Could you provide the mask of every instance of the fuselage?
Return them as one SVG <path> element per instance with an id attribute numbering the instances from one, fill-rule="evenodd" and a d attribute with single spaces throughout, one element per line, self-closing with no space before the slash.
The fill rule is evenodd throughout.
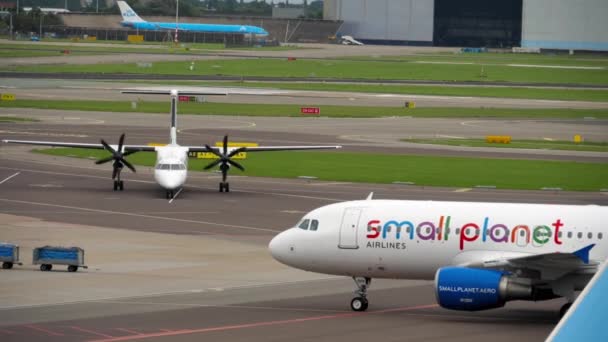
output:
<path id="1" fill-rule="evenodd" d="M 155 148 L 157 155 L 154 171 L 154 177 L 157 183 L 166 190 L 175 190 L 181 188 L 185 182 L 187 177 L 188 159 L 188 148 L 177 145 L 168 145 Z"/>
<path id="2" fill-rule="evenodd" d="M 267 36 L 268 32 L 260 27 L 248 25 L 234 25 L 212 24 L 190 23 L 153 22 L 136 22 L 122 21 L 120 25 L 140 30 L 175 30 L 177 26 L 177 30 L 196 32 L 221 33 L 232 33 L 249 34 L 259 36 Z"/>
<path id="3" fill-rule="evenodd" d="M 520 257 L 536 254 L 559 252 L 570 253 L 588 245 L 595 244 L 590 254 L 591 260 L 604 261 L 608 256 L 608 231 L 605 227 L 608 217 L 608 207 L 594 206 L 453 202 L 378 200 L 368 200 L 338 203 L 319 208 L 309 213 L 295 226 L 279 234 L 271 241 L 269 248 L 274 258 L 287 265 L 309 271 L 329 274 L 381 278 L 432 279 L 439 268 L 450 265 L 459 265 L 493 259 Z"/>

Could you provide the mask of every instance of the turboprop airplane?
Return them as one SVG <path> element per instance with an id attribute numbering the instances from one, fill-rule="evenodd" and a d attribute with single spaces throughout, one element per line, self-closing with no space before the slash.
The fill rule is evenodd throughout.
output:
<path id="1" fill-rule="evenodd" d="M 278 151 L 295 150 L 309 150 L 338 149 L 342 146 L 267 146 L 245 147 L 228 147 L 228 136 L 224 136 L 222 147 L 212 147 L 208 145 L 200 146 L 182 146 L 177 143 L 177 104 L 179 96 L 218 95 L 227 95 L 223 93 L 207 93 L 171 90 L 170 91 L 154 90 L 148 91 L 136 90 L 121 92 L 128 94 L 149 94 L 170 95 L 171 100 L 170 117 L 170 143 L 165 146 L 133 145 L 124 144 L 125 134 L 121 135 L 117 145 L 110 145 L 103 139 L 98 143 L 80 143 L 18 140 L 1 140 L 6 143 L 50 146 L 57 147 L 67 147 L 97 149 L 104 149 L 112 154 L 107 157 L 96 161 L 95 164 L 102 164 L 113 161 L 112 178 L 114 182 L 113 191 L 123 191 L 124 183 L 120 176 L 124 166 L 136 173 L 135 167 L 124 158 L 134 153 L 142 151 L 155 151 L 157 155 L 154 171 L 154 178 L 159 185 L 166 190 L 167 199 L 173 198 L 176 192 L 181 189 L 187 177 L 188 152 L 209 152 L 219 157 L 204 168 L 206 170 L 218 166 L 222 174 L 222 180 L 219 185 L 219 192 L 229 192 L 230 188 L 226 178 L 231 165 L 244 172 L 244 167 L 231 158 L 242 152 Z"/>
<path id="2" fill-rule="evenodd" d="M 325 206 L 309 212 L 293 227 L 279 234 L 270 241 L 269 250 L 276 260 L 290 266 L 312 272 L 353 277 L 357 286 L 356 297 L 351 300 L 351 310 L 364 312 L 368 307 L 367 291 L 373 278 L 414 279 L 435 280 L 434 287 L 438 304 L 446 309 L 475 311 L 502 307 L 510 300 L 546 300 L 561 297 L 568 299 L 559 312 L 563 315 L 597 270 L 598 264 L 608 258 L 608 246 L 606 226 L 608 219 L 608 207 L 596 206 L 453 202 L 386 200 L 372 200 L 372 193 L 367 200 L 343 202 Z"/>
<path id="3" fill-rule="evenodd" d="M 133 11 L 127 3 L 123 1 L 117 1 L 123 20 L 120 25 L 140 30 L 152 30 L 181 31 L 219 33 L 233 33 L 248 34 L 263 37 L 268 35 L 267 31 L 260 27 L 247 25 L 235 25 L 213 24 L 189 23 L 161 22 L 148 22 L 139 17 L 135 11 Z"/>

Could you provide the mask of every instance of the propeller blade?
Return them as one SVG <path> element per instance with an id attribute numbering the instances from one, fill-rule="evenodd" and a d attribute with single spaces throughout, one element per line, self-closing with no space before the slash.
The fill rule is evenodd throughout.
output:
<path id="1" fill-rule="evenodd" d="M 239 148 L 234 150 L 227 155 L 228 158 L 232 157 L 237 154 L 246 150 L 246 148 L 245 147 L 241 147 Z"/>
<path id="2" fill-rule="evenodd" d="M 104 147 L 107 150 L 113 154 L 117 153 L 116 152 L 110 145 L 105 142 L 105 140 L 101 139 L 101 143 Z"/>
<path id="3" fill-rule="evenodd" d="M 209 145 L 205 145 L 206 148 L 208 152 L 212 153 L 220 158 L 223 158 L 222 154 L 221 154 L 217 151 L 216 150 L 211 148 Z"/>
<path id="4" fill-rule="evenodd" d="M 121 153 L 124 151 L 122 150 L 125 137 L 125 134 L 124 133 L 120 136 L 119 141 L 118 148 L 118 152 Z"/>
<path id="5" fill-rule="evenodd" d="M 226 156 L 228 152 L 228 135 L 225 135 L 223 141 L 223 155 Z"/>
<path id="6" fill-rule="evenodd" d="M 112 156 L 107 157 L 96 161 L 95 164 L 99 165 L 100 164 L 106 163 L 113 160 L 114 158 L 113 154 Z"/>
<path id="7" fill-rule="evenodd" d="M 128 162 L 128 161 L 121 157 L 119 160 L 132 171 L 135 173 L 136 171 L 132 164 Z"/>
<path id="8" fill-rule="evenodd" d="M 234 166 L 242 171 L 245 171 L 244 167 L 238 163 L 230 159 L 227 160 L 227 161 L 230 165 Z"/>
<path id="9" fill-rule="evenodd" d="M 204 170 L 208 170 L 216 166 L 222 162 L 222 161 L 223 160 L 219 159 L 217 160 L 216 160 L 209 164 L 205 167 L 204 166 Z"/>
<path id="10" fill-rule="evenodd" d="M 133 150 L 130 151 L 128 151 L 122 154 L 123 157 L 133 154 L 139 151 Z"/>

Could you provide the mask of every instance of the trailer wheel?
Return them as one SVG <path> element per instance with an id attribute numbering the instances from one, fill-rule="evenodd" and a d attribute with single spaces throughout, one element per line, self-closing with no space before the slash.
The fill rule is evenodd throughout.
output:
<path id="1" fill-rule="evenodd" d="M 2 267 L 4 269 L 12 269 L 13 267 L 13 263 L 11 262 L 3 262 Z"/>
<path id="2" fill-rule="evenodd" d="M 73 265 L 69 265 L 68 268 L 68 272 L 76 272 L 78 270 L 78 266 Z"/>
<path id="3" fill-rule="evenodd" d="M 52 268 L 52 264 L 41 264 L 40 269 L 42 271 L 50 271 Z"/>

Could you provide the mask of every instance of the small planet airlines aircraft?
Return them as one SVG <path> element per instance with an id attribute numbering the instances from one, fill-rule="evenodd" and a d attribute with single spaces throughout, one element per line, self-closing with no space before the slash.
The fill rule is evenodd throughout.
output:
<path id="1" fill-rule="evenodd" d="M 218 166 L 222 174 L 222 181 L 219 186 L 219 192 L 230 192 L 229 184 L 226 180 L 228 171 L 232 166 L 244 171 L 243 167 L 231 158 L 237 154 L 243 152 L 277 151 L 292 150 L 307 150 L 338 149 L 342 146 L 268 146 L 246 147 L 228 147 L 228 136 L 224 137 L 222 147 L 212 147 L 208 145 L 200 146 L 180 146 L 177 142 L 177 102 L 180 95 L 188 96 L 201 95 L 227 95 L 223 93 L 206 93 L 174 90 L 168 91 L 146 91 L 138 90 L 134 91 L 125 91 L 121 93 L 136 94 L 169 94 L 171 98 L 170 142 L 167 146 L 124 145 L 125 133 L 120 136 L 118 145 L 111 145 L 101 138 L 100 144 L 39 141 L 13 140 L 1 140 L 5 143 L 9 143 L 50 146 L 57 147 L 69 147 L 95 149 L 106 149 L 111 155 L 95 162 L 101 164 L 113 161 L 112 179 L 115 181 L 112 189 L 122 191 L 125 185 L 121 179 L 121 172 L 124 166 L 135 172 L 135 168 L 124 157 L 140 151 L 156 151 L 157 155 L 154 172 L 154 177 L 157 183 L 166 190 L 167 199 L 173 198 L 177 190 L 181 189 L 187 177 L 188 152 L 209 152 L 219 157 L 204 168 L 206 170 Z"/>
<path id="2" fill-rule="evenodd" d="M 559 312 L 563 315 L 597 270 L 598 264 L 608 258 L 608 207 L 596 206 L 447 202 L 390 200 L 372 200 L 371 193 L 367 200 L 345 202 L 328 205 L 312 211 L 293 227 L 279 234 L 270 241 L 269 250 L 275 259 L 289 266 L 313 272 L 353 277 L 358 288 L 356 296 L 351 302 L 352 311 L 364 311 L 368 308 L 367 291 L 373 278 L 416 279 L 434 279 L 436 298 L 440 306 L 448 309 L 473 311 L 497 308 L 512 300 L 545 300 L 564 297 L 568 300 Z"/>

